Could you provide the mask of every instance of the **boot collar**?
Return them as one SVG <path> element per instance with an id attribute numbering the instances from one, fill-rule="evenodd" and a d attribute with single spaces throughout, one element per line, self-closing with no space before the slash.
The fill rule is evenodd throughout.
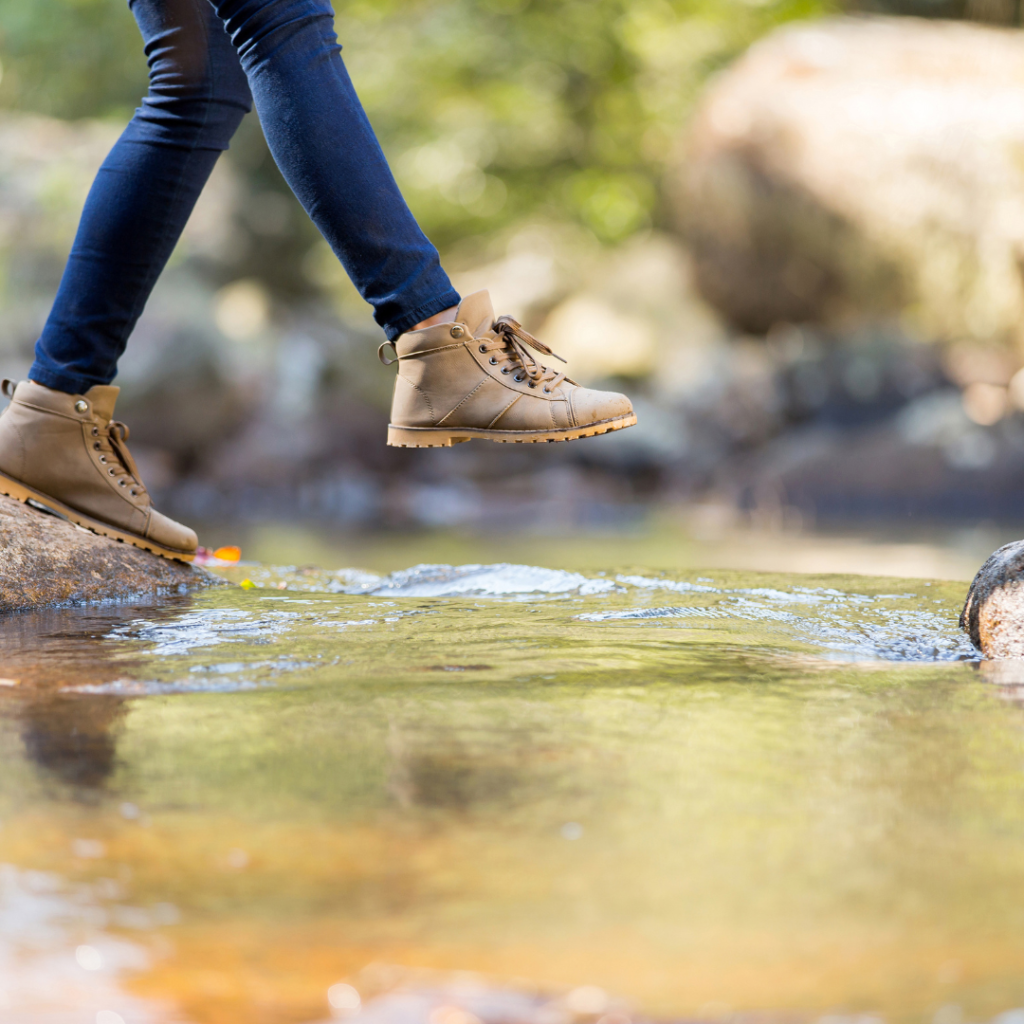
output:
<path id="1" fill-rule="evenodd" d="M 465 325 L 475 338 L 490 329 L 495 319 L 493 306 L 488 291 L 482 290 L 465 297 L 460 304 L 455 317 L 455 321 Z"/>
<path id="2" fill-rule="evenodd" d="M 402 335 L 395 343 L 395 349 L 399 356 L 406 356 L 453 345 L 462 345 L 466 340 L 479 337 L 490 329 L 495 320 L 493 306 L 488 292 L 484 290 L 469 295 L 462 300 L 455 315 L 454 321 L 438 324 Z"/>
<path id="3" fill-rule="evenodd" d="M 90 403 L 95 416 L 106 424 L 113 418 L 114 408 L 119 392 L 119 387 L 111 385 L 96 385 L 86 391 L 83 397 Z"/>
<path id="4" fill-rule="evenodd" d="M 12 401 L 38 410 L 71 417 L 77 419 L 89 419 L 95 417 L 105 424 L 112 418 L 114 407 L 119 391 L 118 387 L 110 385 L 92 387 L 82 395 L 74 395 L 52 389 L 27 380 L 17 383 Z M 86 409 L 75 408 L 78 402 L 85 402 Z"/>

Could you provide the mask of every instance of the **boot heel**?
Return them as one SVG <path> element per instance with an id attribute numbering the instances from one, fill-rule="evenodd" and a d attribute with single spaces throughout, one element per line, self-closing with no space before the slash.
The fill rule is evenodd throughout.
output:
<path id="1" fill-rule="evenodd" d="M 387 442 L 389 446 L 422 448 L 427 447 L 449 447 L 454 444 L 469 441 L 471 436 L 455 433 L 451 429 L 435 428 L 400 427 L 389 424 Z"/>

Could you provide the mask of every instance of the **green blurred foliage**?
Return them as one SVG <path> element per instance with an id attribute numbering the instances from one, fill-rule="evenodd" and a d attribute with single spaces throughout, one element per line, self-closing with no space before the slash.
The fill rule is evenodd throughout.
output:
<path id="1" fill-rule="evenodd" d="M 3 78 L 0 82 L 0 103 L 2 107 L 36 111 L 63 118 L 104 117 L 127 118 L 146 88 L 146 65 L 140 35 L 124 0 L 0 0 L 0 59 L 3 63 Z"/>
<path id="2" fill-rule="evenodd" d="M 820 14 L 828 0 L 770 0 L 766 4 L 739 0 L 357 0 L 343 8 L 337 21 L 349 66 L 402 185 L 429 232 L 443 248 L 468 234 L 489 233 L 526 218 L 578 220 L 604 241 L 616 241 L 656 220 L 659 174 L 703 81 L 760 35 L 782 21 Z"/>
<path id="3" fill-rule="evenodd" d="M 815 16 L 832 8 L 831 0 L 354 0 L 338 5 L 337 28 L 350 71 L 406 194 L 429 235 L 444 249 L 469 236 L 491 236 L 523 220 L 574 220 L 605 242 L 615 242 L 659 220 L 659 182 L 662 169 L 702 83 L 759 36 L 784 21 Z M 0 87 L 0 105 L 72 118 L 87 116 L 126 117 L 144 89 L 145 67 L 138 33 L 123 2 L 113 0 L 0 0 L 0 55 L 6 72 Z M 263 180 L 258 187 L 283 187 L 248 141 L 239 140 L 242 171 Z"/>

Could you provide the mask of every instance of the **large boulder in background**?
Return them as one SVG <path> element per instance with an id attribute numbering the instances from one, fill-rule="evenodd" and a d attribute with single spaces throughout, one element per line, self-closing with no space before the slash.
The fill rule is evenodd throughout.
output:
<path id="1" fill-rule="evenodd" d="M 880 18 L 838 18 L 783 28 L 762 40 L 712 84 L 695 116 L 668 183 L 679 221 L 692 247 L 697 282 L 705 297 L 741 329 L 762 333 L 778 322 L 817 322 L 835 326 L 898 314 L 917 332 L 933 338 L 966 338 L 989 342 L 1024 342 L 1024 33 L 959 23 Z"/>

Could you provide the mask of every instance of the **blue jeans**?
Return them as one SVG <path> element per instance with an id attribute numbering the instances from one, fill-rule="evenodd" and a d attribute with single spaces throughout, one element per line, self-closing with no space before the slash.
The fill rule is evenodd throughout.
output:
<path id="1" fill-rule="evenodd" d="M 433 247 L 418 226 L 401 195 L 342 62 L 328 0 L 128 0 L 144 39 L 150 74 L 149 93 L 102 166 L 92 186 L 55 302 L 36 348 L 31 380 L 73 394 L 114 379 L 117 361 L 217 159 L 254 101 L 272 154 L 292 190 L 343 265 L 389 339 L 459 301 Z"/>

